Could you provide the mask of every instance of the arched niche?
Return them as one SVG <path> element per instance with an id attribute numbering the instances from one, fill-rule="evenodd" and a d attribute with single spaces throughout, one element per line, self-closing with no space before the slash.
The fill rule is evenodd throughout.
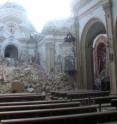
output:
<path id="1" fill-rule="evenodd" d="M 9 58 L 18 59 L 18 50 L 16 46 L 14 45 L 7 45 L 5 48 L 4 52 L 4 56 L 5 58 Z"/>
<path id="2" fill-rule="evenodd" d="M 99 34 L 101 35 L 98 35 L 95 39 L 93 43 L 93 61 L 94 65 L 93 63 L 94 67 L 94 73 L 95 75 L 99 75 L 101 72 L 101 71 L 106 69 L 107 63 L 107 46 L 106 48 L 108 40 L 107 37 L 107 35 L 103 34 Z"/>
<path id="3" fill-rule="evenodd" d="M 85 26 L 81 36 L 81 55 L 82 71 L 81 69 L 82 73 L 81 71 L 82 75 L 82 87 L 88 89 L 93 89 L 94 83 L 94 73 L 93 58 L 93 47 L 94 39 L 100 34 L 106 34 L 106 30 L 104 25 L 101 21 L 101 20 L 97 18 L 92 18 L 94 19 L 89 20 L 87 24 Z"/>

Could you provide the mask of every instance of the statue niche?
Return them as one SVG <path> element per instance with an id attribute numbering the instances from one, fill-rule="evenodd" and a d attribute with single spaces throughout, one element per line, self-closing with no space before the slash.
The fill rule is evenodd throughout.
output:
<path id="1" fill-rule="evenodd" d="M 103 36 L 101 36 L 96 40 L 95 45 L 93 52 L 94 64 L 94 72 L 95 78 L 94 76 L 95 82 L 95 86 L 99 88 L 97 89 L 105 90 L 109 90 L 110 88 L 110 82 L 108 69 L 109 65 L 108 64 L 107 53 L 107 49 L 106 45 L 107 41 L 107 38 Z"/>

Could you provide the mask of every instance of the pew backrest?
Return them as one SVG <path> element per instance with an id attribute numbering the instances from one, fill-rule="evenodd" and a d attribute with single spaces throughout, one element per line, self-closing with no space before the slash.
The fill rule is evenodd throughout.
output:
<path id="1" fill-rule="evenodd" d="M 45 95 L 16 95 L 12 96 L 8 95 L 7 96 L 3 95 L 4 96 L 0 96 L 0 102 L 4 102 L 17 101 L 27 101 L 32 100 L 30 101 L 37 100 L 45 100 Z"/>
<path id="2" fill-rule="evenodd" d="M 20 118 L 24 118 L 31 117 L 29 118 L 35 117 L 50 116 L 61 115 L 76 114 L 84 113 L 95 112 L 97 111 L 97 107 L 99 106 L 96 105 L 91 105 L 93 106 L 88 106 L 76 107 L 60 108 L 49 109 L 35 110 L 30 110 L 10 111 L 0 112 L 0 120 L 3 119 L 9 119 Z"/>
<path id="3" fill-rule="evenodd" d="M 27 105 L 40 104 L 45 104 L 58 103 L 65 103 L 70 102 L 71 100 L 39 100 L 40 101 L 34 100 L 36 101 L 26 101 L 12 102 L 2 102 L 1 101 L 0 106 L 8 106 L 21 105 Z M 79 102 L 82 100 L 76 99 L 77 100 L 73 100 L 71 101 L 74 102 L 75 101 L 75 102 Z"/>
<path id="4" fill-rule="evenodd" d="M 3 120 L 2 119 L 1 124 L 49 124 L 49 123 L 53 124 L 57 123 L 55 124 L 74 124 L 72 123 L 76 124 L 75 123 L 83 124 L 87 123 L 94 124 L 100 123 L 113 122 L 117 121 L 117 111 L 111 111 L 107 112 L 94 112 L 92 113 L 78 114 L 65 115 L 57 116 L 46 117 L 32 118 L 19 119 Z"/>
<path id="5" fill-rule="evenodd" d="M 116 107 L 116 111 L 117 109 L 117 99 L 112 99 L 111 102 L 111 106 Z"/>
<path id="6" fill-rule="evenodd" d="M 69 107 L 73 107 L 80 106 L 80 103 L 78 102 L 67 102 L 63 103 L 58 103 L 46 104 L 42 104 L 28 105 L 22 105 L 8 106 L 0 106 L 0 111 L 11 111 L 14 110 L 12 111 L 21 110 L 29 110 L 33 109 L 31 110 L 36 109 L 50 109 L 54 108 Z"/>

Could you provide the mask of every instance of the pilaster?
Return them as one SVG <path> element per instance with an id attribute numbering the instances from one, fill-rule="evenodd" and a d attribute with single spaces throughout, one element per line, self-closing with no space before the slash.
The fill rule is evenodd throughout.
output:
<path id="1" fill-rule="evenodd" d="M 113 27 L 112 12 L 112 1 L 108 0 L 108 2 L 104 4 L 103 5 L 103 9 L 105 13 L 106 23 L 107 34 L 108 40 L 108 46 L 107 51 L 108 49 L 109 66 L 110 78 L 111 92 L 112 94 L 117 93 L 117 86 L 116 79 L 117 81 L 116 76 L 116 64 L 115 55 L 114 46 L 114 42 Z"/>
<path id="2" fill-rule="evenodd" d="M 83 88 L 82 85 L 83 85 L 82 82 L 83 84 L 82 79 L 82 74 L 81 63 L 81 59 L 80 55 L 81 57 L 80 53 L 81 55 L 80 51 L 81 53 L 80 46 L 79 33 L 79 19 L 77 15 L 76 17 L 77 13 L 74 17 L 74 27 L 75 31 L 76 43 L 76 63 L 77 67 L 76 65 L 77 69 L 77 88 L 79 89 Z"/>

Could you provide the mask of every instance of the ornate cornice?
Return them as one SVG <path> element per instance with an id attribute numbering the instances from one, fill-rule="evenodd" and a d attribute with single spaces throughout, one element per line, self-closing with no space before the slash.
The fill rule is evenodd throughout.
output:
<path id="1" fill-rule="evenodd" d="M 112 1 L 108 0 L 108 2 L 103 4 L 103 9 L 105 10 L 113 8 L 112 7 Z"/>
<path id="2" fill-rule="evenodd" d="M 86 16 L 92 12 L 94 11 L 101 6 L 103 7 L 104 5 L 105 7 L 108 6 L 106 5 L 111 6 L 110 2 L 110 0 L 98 0 L 96 1 L 92 1 L 92 3 L 90 2 L 86 4 L 85 3 L 84 1 L 84 5 L 85 4 L 82 8 L 80 6 L 80 8 L 76 13 L 75 15 L 77 16 L 78 15 L 77 19 L 78 18 L 82 18 Z M 77 15 L 77 13 L 78 13 L 78 14 Z M 110 5 L 109 5 L 109 4 L 110 4 Z"/>
<path id="3" fill-rule="evenodd" d="M 112 1 L 109 0 L 107 3 L 103 4 L 103 9 L 105 12 L 106 17 L 110 18 L 109 17 L 109 15 L 112 9 Z"/>

